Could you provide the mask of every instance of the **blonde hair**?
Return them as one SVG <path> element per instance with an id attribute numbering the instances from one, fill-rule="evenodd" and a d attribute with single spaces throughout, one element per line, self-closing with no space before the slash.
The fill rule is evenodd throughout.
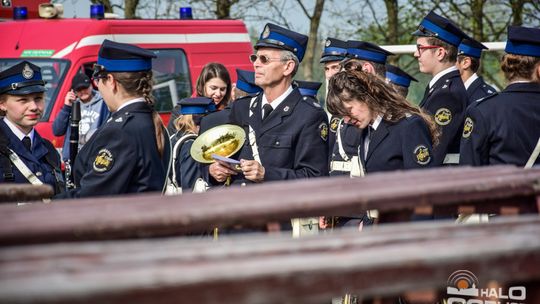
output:
<path id="1" fill-rule="evenodd" d="M 198 132 L 198 127 L 195 123 L 193 119 L 193 115 L 191 114 L 186 114 L 178 116 L 174 121 L 173 124 L 177 131 L 179 131 L 182 133 L 192 133 L 197 134 Z"/>

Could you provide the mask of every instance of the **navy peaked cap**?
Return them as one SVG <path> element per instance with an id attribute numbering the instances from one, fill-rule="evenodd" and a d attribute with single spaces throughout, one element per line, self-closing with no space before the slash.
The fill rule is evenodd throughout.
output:
<path id="1" fill-rule="evenodd" d="M 326 38 L 325 45 L 321 56 L 320 63 L 335 61 L 340 61 L 344 59 L 347 53 L 347 43 L 341 40 L 333 38 Z"/>
<path id="2" fill-rule="evenodd" d="M 255 49 L 263 47 L 275 48 L 290 51 L 297 56 L 298 60 L 301 62 L 304 56 L 308 40 L 308 36 L 298 33 L 271 23 L 267 23 L 264 28 L 263 32 L 261 34 L 259 39 L 255 45 Z"/>
<path id="3" fill-rule="evenodd" d="M 477 58 L 481 57 L 482 50 L 487 49 L 488 49 L 486 46 L 472 38 L 468 37 L 469 38 L 464 38 L 461 42 L 458 48 L 458 55 L 462 55 L 469 56 Z"/>
<path id="4" fill-rule="evenodd" d="M 540 57 L 540 28 L 533 28 L 518 26 L 509 26 L 508 29 L 508 36 L 506 45 L 505 50 L 507 53 L 527 56 Z"/>
<path id="5" fill-rule="evenodd" d="M 180 114 L 205 114 L 210 113 L 216 111 L 216 106 L 212 99 L 207 97 L 194 97 L 190 98 L 184 98 L 177 103 L 181 106 L 180 109 Z"/>
<path id="6" fill-rule="evenodd" d="M 157 57 L 154 52 L 147 50 L 131 44 L 120 43 L 109 40 L 104 40 L 99 51 L 97 64 L 102 66 L 108 72 L 128 72 L 147 71 L 152 69 L 152 59 Z"/>
<path id="7" fill-rule="evenodd" d="M 430 11 L 424 18 L 421 22 L 416 31 L 411 34 L 415 36 L 434 37 L 440 39 L 454 46 L 458 47 L 462 39 L 466 37 L 466 34 L 453 22 L 437 14 L 432 11 Z"/>
<path id="8" fill-rule="evenodd" d="M 315 97 L 316 96 L 318 91 L 322 84 L 321 82 L 313 82 L 307 81 L 295 80 L 296 85 L 298 88 L 302 96 L 311 96 Z"/>
<path id="9" fill-rule="evenodd" d="M 388 51 L 373 43 L 361 41 L 348 40 L 347 43 L 347 58 L 354 59 L 359 59 L 378 63 L 385 64 L 388 56 L 394 55 L 394 53 Z"/>
<path id="10" fill-rule="evenodd" d="M 257 93 L 262 91 L 262 88 L 261 88 L 255 84 L 254 74 L 256 74 L 252 71 L 243 70 L 239 69 L 236 69 L 237 77 L 236 88 L 237 88 L 249 94 L 252 94 Z"/>
<path id="11" fill-rule="evenodd" d="M 45 83 L 42 79 L 41 68 L 27 61 L 23 61 L 1 72 L 0 73 L 0 94 L 20 95 L 24 95 L 41 92 L 45 92 Z"/>
<path id="12" fill-rule="evenodd" d="M 410 85 L 411 81 L 419 82 L 418 81 L 418 80 L 398 67 L 393 65 L 387 64 L 386 67 L 386 77 L 389 82 L 394 84 L 397 85 L 408 88 Z"/>

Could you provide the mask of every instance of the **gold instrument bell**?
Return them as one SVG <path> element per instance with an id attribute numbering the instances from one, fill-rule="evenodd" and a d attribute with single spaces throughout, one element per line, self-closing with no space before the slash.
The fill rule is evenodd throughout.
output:
<path id="1" fill-rule="evenodd" d="M 197 137 L 193 143 L 190 152 L 192 158 L 201 163 L 212 163 L 215 161 L 212 157 L 212 153 L 224 157 L 230 157 L 240 150 L 245 141 L 245 133 L 244 129 L 237 125 L 225 124 L 210 129 Z"/>

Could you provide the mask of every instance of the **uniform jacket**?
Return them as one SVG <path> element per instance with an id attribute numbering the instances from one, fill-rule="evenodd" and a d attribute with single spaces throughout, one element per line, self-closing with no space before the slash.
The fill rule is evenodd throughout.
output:
<path id="1" fill-rule="evenodd" d="M 112 114 L 110 120 L 101 127 L 83 147 L 77 156 L 74 168 L 74 178 L 77 188 L 66 193 L 67 197 L 83 197 L 154 191 L 158 192 L 162 191 L 167 173 L 170 156 L 170 146 L 169 139 L 166 135 L 164 155 L 161 159 L 155 141 L 155 133 L 152 118 L 152 112 L 149 106 L 142 102 L 138 102 L 127 106 Z"/>
<path id="2" fill-rule="evenodd" d="M 70 145 L 69 141 L 71 132 L 70 120 L 71 116 L 72 106 L 64 105 L 59 112 L 56 117 L 54 121 L 52 126 L 53 134 L 56 136 L 60 136 L 65 135 L 64 140 L 62 151 L 62 159 L 67 161 L 70 157 Z M 93 97 L 90 103 L 95 103 L 100 102 L 101 106 L 99 110 L 99 116 L 97 125 L 100 126 L 105 123 L 110 114 L 108 109 L 99 92 L 93 90 Z"/>
<path id="3" fill-rule="evenodd" d="M 441 128 L 440 144 L 434 149 L 434 163 L 441 165 L 447 153 L 459 153 L 459 147 L 465 112 L 469 100 L 458 70 L 447 73 L 441 77 L 424 96 L 419 106 L 434 116 L 435 121 Z"/>
<path id="4" fill-rule="evenodd" d="M 15 152 L 26 166 L 36 175 L 36 177 L 44 183 L 52 186 L 56 193 L 62 192 L 63 186 L 62 175 L 60 169 L 60 157 L 58 153 L 51 143 L 42 137 L 35 131 L 32 146 L 32 152 L 28 151 L 17 137 L 1 118 L 0 120 L 0 136 L 4 138 L 0 140 L 2 146 L 7 141 L 6 146 Z M 10 161 L 15 183 L 30 183 L 21 173 L 14 164 L 13 165 Z M 0 163 L 0 183 L 6 182 L 4 176 L 5 173 L 10 170 L 4 167 L 7 156 L 1 152 L 0 157 L 4 159 Z M 47 161 L 47 154 L 49 158 L 51 161 Z"/>
<path id="5" fill-rule="evenodd" d="M 271 181 L 324 176 L 328 175 L 328 126 L 326 114 L 315 99 L 301 95 L 298 89 L 294 89 L 277 108 L 273 110 L 263 123 L 261 116 L 262 93 L 255 97 L 246 97 L 233 102 L 230 119 L 232 123 L 243 127 L 247 136 L 249 133 L 249 125 L 253 126 L 256 136 L 260 159 L 265 169 L 265 181 Z M 253 156 L 248 135 L 246 141 L 240 152 L 240 158 L 252 160 Z M 251 98 L 256 99 L 250 108 Z"/>
<path id="6" fill-rule="evenodd" d="M 372 134 L 367 153 L 367 157 L 365 157 L 364 141 L 367 135 L 367 128 L 362 130 L 362 136 L 360 142 L 360 157 L 364 163 L 366 173 L 431 167 L 436 165 L 433 155 L 432 141 L 429 129 L 422 118 L 416 114 L 402 119 L 395 124 L 388 122 L 383 119 L 378 127 Z"/>
<path id="7" fill-rule="evenodd" d="M 492 95 L 474 103 L 468 108 L 461 141 L 460 164 L 477 166 L 503 164 L 512 164 L 520 166 L 524 166 L 529 158 L 540 136 L 540 83 L 516 83 L 510 85 L 502 92 Z M 536 160 L 536 164 L 540 164 L 540 160 Z"/>
<path id="8" fill-rule="evenodd" d="M 485 97 L 493 94 L 497 92 L 494 88 L 486 83 L 480 75 L 467 89 L 467 93 L 469 98 L 469 104 Z"/>
<path id="9" fill-rule="evenodd" d="M 229 123 L 229 118 L 231 109 L 230 105 L 223 109 L 223 110 L 211 113 L 203 117 L 201 121 L 200 126 L 199 134 L 201 134 L 210 129 L 217 126 Z"/>
<path id="10" fill-rule="evenodd" d="M 362 130 L 352 125 L 347 124 L 342 122 L 341 126 L 338 131 L 340 132 L 341 140 L 343 149 L 346 155 L 350 158 L 358 155 L 358 148 L 360 147 L 360 143 L 362 139 Z M 337 138 L 337 133 L 335 133 L 336 140 L 332 150 L 331 161 L 345 161 L 340 154 L 339 149 Z M 350 172 L 342 171 L 331 171 L 329 175 L 333 176 L 346 175 L 350 175 Z M 332 122 L 330 127 L 332 130 Z"/>

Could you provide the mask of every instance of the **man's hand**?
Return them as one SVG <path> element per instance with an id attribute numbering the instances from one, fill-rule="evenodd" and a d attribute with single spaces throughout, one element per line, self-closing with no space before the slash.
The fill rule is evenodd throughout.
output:
<path id="1" fill-rule="evenodd" d="M 209 174 L 218 182 L 224 182 L 229 176 L 238 174 L 238 173 L 231 168 L 230 168 L 227 163 L 219 161 L 216 161 L 209 166 Z"/>
<path id="2" fill-rule="evenodd" d="M 64 104 L 68 106 L 72 106 L 73 102 L 78 98 L 73 90 L 70 90 L 67 94 L 65 98 Z"/>
<path id="3" fill-rule="evenodd" d="M 240 161 L 240 165 L 243 173 L 246 178 L 246 179 L 250 180 L 254 182 L 261 182 L 264 180 L 265 172 L 265 168 L 258 162 L 254 160 L 247 160 L 241 159 Z"/>

